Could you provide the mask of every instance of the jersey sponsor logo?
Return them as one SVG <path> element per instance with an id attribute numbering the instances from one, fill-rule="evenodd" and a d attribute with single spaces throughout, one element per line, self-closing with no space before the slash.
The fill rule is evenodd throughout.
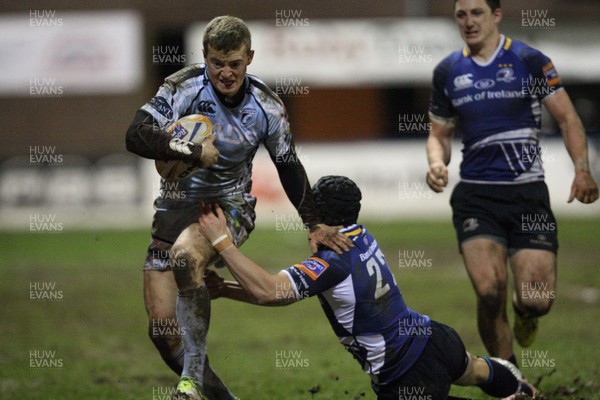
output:
<path id="1" fill-rule="evenodd" d="M 173 115 L 173 111 L 170 105 L 166 99 L 160 96 L 156 96 L 150 100 L 149 105 L 155 109 L 161 115 L 168 119 L 172 119 Z"/>
<path id="2" fill-rule="evenodd" d="M 475 82 L 474 86 L 478 89 L 483 90 L 491 88 L 495 86 L 495 82 L 493 79 L 485 78 L 479 80 Z"/>
<path id="3" fill-rule="evenodd" d="M 514 75 L 514 71 L 513 69 L 508 67 L 504 67 L 499 70 L 496 74 L 496 80 L 500 82 L 510 83 L 516 79 Z"/>
<path id="4" fill-rule="evenodd" d="M 310 257 L 302 262 L 302 264 L 296 264 L 295 267 L 304 272 L 313 280 L 317 280 L 321 275 L 330 265 L 324 260 L 320 258 L 316 257 Z"/>
<path id="5" fill-rule="evenodd" d="M 458 76 L 454 79 L 454 91 L 458 91 L 469 88 L 473 86 L 473 79 L 472 81 L 473 74 L 471 73 L 470 73 Z"/>
<path id="6" fill-rule="evenodd" d="M 251 125 L 254 121 L 257 113 L 255 109 L 250 108 L 246 108 L 241 110 L 241 121 L 242 125 L 247 127 L 247 126 Z"/>
<path id="7" fill-rule="evenodd" d="M 550 62 L 542 68 L 543 73 L 547 80 L 547 84 L 552 87 L 561 82 L 561 80 L 552 62 Z"/>
<path id="8" fill-rule="evenodd" d="M 204 114 L 212 114 L 214 115 L 216 111 L 215 111 L 214 107 L 216 104 L 214 101 L 210 100 L 203 100 L 198 103 L 198 105 L 197 109 L 199 113 Z"/>

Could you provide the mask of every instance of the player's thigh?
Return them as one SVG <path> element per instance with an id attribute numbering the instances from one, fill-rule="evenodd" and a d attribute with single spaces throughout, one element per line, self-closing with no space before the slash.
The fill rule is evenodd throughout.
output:
<path id="1" fill-rule="evenodd" d="M 544 182 L 533 182 L 535 183 L 524 184 L 512 189 L 512 197 L 513 201 L 510 206 L 510 213 L 508 214 L 510 229 L 507 246 L 511 255 L 523 249 L 532 249 L 543 250 L 554 253 L 558 252 L 558 233 L 556 220 L 550 206 L 550 201 L 547 187 Z"/>
<path id="2" fill-rule="evenodd" d="M 194 223 L 185 228 L 172 246 L 170 254 L 173 265 L 172 268 L 176 283 L 180 290 L 186 290 L 195 288 L 203 283 L 203 275 L 207 266 L 218 258 L 218 255 L 209 241 L 200 232 L 198 223 Z"/>
<path id="3" fill-rule="evenodd" d="M 505 227 L 505 221 L 506 217 L 502 205 L 502 194 L 496 186 L 469 184 L 461 182 L 454 189 L 451 198 L 451 204 L 453 212 L 453 222 L 462 256 L 469 276 L 478 294 L 482 294 L 493 290 L 500 285 L 506 284 L 507 241 L 508 233 Z"/>
<path id="4" fill-rule="evenodd" d="M 223 210 L 227 221 L 227 233 L 232 240 L 234 244 L 238 247 L 247 239 L 250 233 L 254 228 L 254 209 L 255 199 L 251 196 L 237 195 L 205 200 L 208 202 L 213 202 L 219 204 Z M 199 229 L 199 224 L 195 222 L 188 225 L 178 236 L 174 244 L 171 253 L 173 259 L 183 254 L 192 256 L 203 267 L 211 264 L 219 258 L 211 244 L 202 234 Z M 172 269 L 176 270 L 177 265 L 174 265 Z"/>
<path id="5" fill-rule="evenodd" d="M 177 287 L 172 272 L 168 270 L 164 271 L 148 270 L 144 270 L 144 283 L 143 287 L 145 308 L 148 315 L 149 319 L 166 319 L 175 318 L 175 310 L 177 294 Z"/>
<path id="6" fill-rule="evenodd" d="M 198 223 L 193 223 L 184 229 L 178 237 L 171 249 L 171 258 L 175 260 L 182 257 L 191 257 L 190 261 L 193 261 L 193 264 L 189 265 L 182 263 L 178 266 L 174 261 L 173 266 L 173 270 L 180 268 L 188 268 L 198 264 L 202 267 L 208 265 L 209 261 L 213 261 L 218 256 L 209 240 L 200 232 L 199 225 Z"/>
<path id="7" fill-rule="evenodd" d="M 468 365 L 466 356 L 467 354 L 463 342 L 453 328 L 432 320 L 431 322 L 429 339 L 419 358 L 403 376 L 391 384 L 380 388 L 378 399 L 393 399 L 412 398 L 417 395 L 424 396 L 423 398 L 440 399 L 447 397 L 451 384 L 463 375 Z"/>
<path id="8" fill-rule="evenodd" d="M 507 251 L 506 246 L 488 235 L 480 237 L 474 237 L 462 243 L 461 244 L 461 250 L 467 272 L 476 291 L 479 296 L 495 296 L 506 290 L 507 282 Z"/>
<path id="9" fill-rule="evenodd" d="M 521 249 L 513 254 L 510 258 L 511 268 L 513 272 L 515 291 L 517 296 L 521 303 L 531 303 L 544 302 L 544 300 L 553 300 L 556 286 L 556 254 L 551 251 L 536 249 Z"/>

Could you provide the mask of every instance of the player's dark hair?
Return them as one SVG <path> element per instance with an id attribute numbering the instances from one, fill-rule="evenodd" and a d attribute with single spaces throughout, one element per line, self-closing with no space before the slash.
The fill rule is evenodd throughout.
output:
<path id="1" fill-rule="evenodd" d="M 492 11 L 492 12 L 496 10 L 497 9 L 501 8 L 500 0 L 486 0 L 486 2 Z"/>
<path id="2" fill-rule="evenodd" d="M 219 16 L 209 22 L 205 29 L 203 39 L 203 47 L 206 54 L 209 46 L 216 50 L 226 52 L 238 50 L 243 44 L 246 48 L 246 52 L 250 52 L 251 48 L 251 35 L 249 30 L 245 23 L 242 19 L 232 16 Z"/>
<path id="3" fill-rule="evenodd" d="M 312 191 L 314 201 L 320 213 L 323 223 L 332 226 L 348 226 L 357 222 L 358 216 L 361 206 L 360 202 L 362 198 L 361 192 L 357 185 L 347 177 L 341 176 L 324 176 L 313 186 Z"/>
<path id="4" fill-rule="evenodd" d="M 487 4 L 493 12 L 497 9 L 501 8 L 500 0 L 485 0 Z M 455 4 L 457 1 L 459 0 L 455 0 Z"/>

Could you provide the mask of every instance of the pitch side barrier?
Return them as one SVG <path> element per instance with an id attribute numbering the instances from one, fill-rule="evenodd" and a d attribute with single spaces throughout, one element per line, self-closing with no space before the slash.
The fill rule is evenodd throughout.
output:
<path id="1" fill-rule="evenodd" d="M 151 205 L 161 186 L 153 162 L 126 153 L 111 155 L 95 160 L 60 153 L 58 149 L 46 146 L 32 146 L 29 154 L 2 160 L 0 164 L 0 229 L 26 231 L 33 233 L 58 233 L 68 230 L 91 229 L 125 229 L 149 227 L 153 210 Z M 451 215 L 449 200 L 452 188 L 458 180 L 461 144 L 455 141 L 449 172 L 450 187 L 440 194 L 432 192 L 427 186 L 424 179 L 427 168 L 424 141 L 386 141 L 343 143 L 297 143 L 297 154 L 305 167 L 310 180 L 314 182 L 324 175 L 338 174 L 350 177 L 360 186 L 363 194 L 361 218 L 378 221 L 435 219 L 450 221 Z M 272 162 L 265 149 L 260 149 L 255 158 L 253 172 L 253 192 L 259 200 L 257 206 L 257 224 L 283 231 L 304 229 L 297 213 L 286 197 Z M 561 140 L 544 139 L 538 148 L 524 152 L 523 157 L 541 157 L 544 163 L 553 209 L 558 216 L 578 218 L 600 218 L 600 202 L 590 205 L 583 205 L 577 202 L 567 204 L 573 173 L 573 166 Z M 600 160 L 594 146 L 590 142 L 590 160 L 595 178 L 600 181 Z M 172 199 L 186 201 L 187 193 L 179 189 L 177 182 L 168 182 L 168 194 Z"/>

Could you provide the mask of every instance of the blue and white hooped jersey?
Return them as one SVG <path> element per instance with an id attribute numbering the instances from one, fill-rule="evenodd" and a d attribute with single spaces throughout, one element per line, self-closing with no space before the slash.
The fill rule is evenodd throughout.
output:
<path id="1" fill-rule="evenodd" d="M 381 385 L 389 383 L 403 375 L 419 358 L 428 340 L 430 332 L 430 319 L 411 310 L 407 307 L 385 258 L 374 237 L 362 225 L 352 225 L 341 231 L 353 241 L 355 247 L 340 255 L 331 250 L 322 250 L 302 262 L 284 270 L 288 274 L 298 300 L 318 295 L 323 309 L 333 329 L 343 345 L 361 365 L 364 371 L 370 374 L 373 383 Z"/>
<path id="2" fill-rule="evenodd" d="M 241 103 L 234 107 L 228 107 L 220 101 L 211 84 L 204 64 L 195 64 L 185 68 L 166 78 L 156 95 L 141 108 L 152 116 L 163 130 L 182 117 L 191 114 L 202 114 L 210 118 L 216 138 L 214 144 L 220 153 L 219 160 L 208 169 L 200 169 L 189 178 L 179 181 L 175 190 L 186 192 L 186 201 L 193 201 L 201 198 L 237 195 L 250 192 L 252 160 L 260 144 L 263 143 L 273 158 L 287 154 L 293 144 L 285 107 L 277 95 L 267 87 L 265 83 L 253 75 L 247 74 L 245 84 L 246 95 Z M 169 189 L 167 184 L 163 179 L 161 192 Z"/>
<path id="3" fill-rule="evenodd" d="M 429 112 L 433 120 L 457 120 L 463 133 L 463 159 L 460 170 L 461 180 L 466 182 L 507 184 L 542 181 L 544 177 L 538 136 L 541 122 L 541 102 L 562 88 L 561 81 L 550 59 L 540 52 L 519 41 L 514 41 L 502 35 L 499 45 L 495 53 L 485 65 L 471 58 L 467 48 L 453 53 L 438 64 L 434 71 L 432 92 Z"/>

